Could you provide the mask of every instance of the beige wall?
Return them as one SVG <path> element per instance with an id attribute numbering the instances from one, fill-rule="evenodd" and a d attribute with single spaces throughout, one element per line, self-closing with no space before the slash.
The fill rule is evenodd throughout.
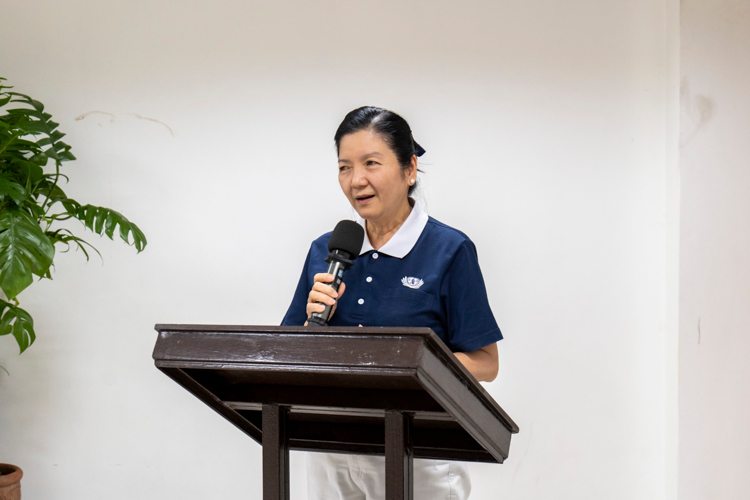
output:
<path id="1" fill-rule="evenodd" d="M 466 232 L 476 243 L 494 311 L 507 338 L 500 344 L 501 374 L 488 389 L 521 426 L 505 466 L 472 465 L 476 499 L 653 500 L 664 498 L 669 472 L 669 364 L 676 358 L 666 341 L 668 263 L 677 261 L 665 235 L 672 190 L 664 166 L 669 162 L 670 64 L 668 2 L 651 0 L 485 1 L 272 2 L 225 0 L 210 2 L 54 0 L 4 0 L 0 17 L 0 71 L 17 89 L 41 99 L 55 116 L 79 160 L 71 165 L 70 193 L 86 201 L 116 207 L 141 225 L 151 242 L 142 256 L 118 243 L 100 242 L 105 266 L 74 253 L 59 256 L 53 280 L 37 284 L 19 298 L 37 319 L 38 342 L 19 358 L 11 339 L 0 338 L 0 362 L 12 375 L 0 374 L 0 460 L 20 464 L 26 471 L 24 489 L 28 498 L 112 500 L 136 498 L 260 498 L 260 448 L 152 367 L 155 322 L 274 324 L 280 321 L 290 299 L 310 241 L 352 213 L 337 186 L 332 135 L 344 112 L 366 103 L 390 107 L 406 116 L 425 149 L 422 199 L 433 216 Z M 305 498 L 301 457 L 293 456 L 294 494 Z M 270 280 L 271 262 L 285 263 Z"/>
<path id="2" fill-rule="evenodd" d="M 750 427 L 750 212 L 750 3 L 740 0 L 686 0 L 682 2 L 681 63 L 681 179 L 680 355 L 680 500 L 739 500 L 747 498 L 750 487 Z"/>

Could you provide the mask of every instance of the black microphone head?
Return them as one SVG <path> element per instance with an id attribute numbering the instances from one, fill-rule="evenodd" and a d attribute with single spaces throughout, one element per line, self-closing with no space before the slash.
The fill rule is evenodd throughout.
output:
<path id="1" fill-rule="evenodd" d="M 354 221 L 348 220 L 342 220 L 336 226 L 332 233 L 328 243 L 328 247 L 329 251 L 339 250 L 348 253 L 350 260 L 356 258 L 360 253 L 363 243 L 365 234 L 364 229 L 361 225 Z"/>

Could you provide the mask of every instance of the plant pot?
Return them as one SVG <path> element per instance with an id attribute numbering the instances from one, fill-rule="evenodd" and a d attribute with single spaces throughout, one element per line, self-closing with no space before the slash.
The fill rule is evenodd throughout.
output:
<path id="1" fill-rule="evenodd" d="M 21 488 L 20 481 L 23 475 L 22 471 L 19 467 L 9 464 L 0 463 L 0 500 L 21 500 Z"/>

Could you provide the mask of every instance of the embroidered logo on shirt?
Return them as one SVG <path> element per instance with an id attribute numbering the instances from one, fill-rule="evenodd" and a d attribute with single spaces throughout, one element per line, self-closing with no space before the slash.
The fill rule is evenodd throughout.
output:
<path id="1" fill-rule="evenodd" d="M 403 285 L 409 288 L 414 289 L 419 289 L 425 282 L 421 279 L 413 277 L 403 277 L 401 281 Z"/>

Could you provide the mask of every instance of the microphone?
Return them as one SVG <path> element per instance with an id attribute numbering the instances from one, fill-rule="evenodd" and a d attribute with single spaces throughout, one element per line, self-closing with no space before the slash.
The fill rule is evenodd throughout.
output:
<path id="1" fill-rule="evenodd" d="M 365 233 L 361 225 L 351 220 L 342 220 L 336 226 L 332 233 L 328 243 L 329 254 L 325 260 L 329 265 L 327 272 L 333 275 L 334 279 L 330 286 L 337 291 L 342 282 L 344 271 L 350 268 L 360 252 L 363 244 Z M 314 312 L 308 320 L 308 325 L 316 325 L 325 326 L 331 314 L 332 305 L 325 305 L 325 310 L 320 313 Z"/>

